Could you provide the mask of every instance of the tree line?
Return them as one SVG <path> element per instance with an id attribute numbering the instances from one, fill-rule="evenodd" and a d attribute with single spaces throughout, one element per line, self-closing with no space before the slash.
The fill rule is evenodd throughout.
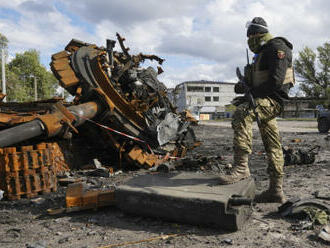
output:
<path id="1" fill-rule="evenodd" d="M 300 82 L 300 89 L 306 97 L 310 97 L 316 99 L 321 99 L 315 101 L 315 104 L 323 104 L 325 107 L 330 108 L 330 46 L 330 42 L 326 42 L 321 46 L 317 47 L 316 52 L 309 48 L 310 47 L 305 47 L 299 54 L 298 58 L 294 62 L 294 67 L 297 78 Z"/>
<path id="2" fill-rule="evenodd" d="M 21 102 L 30 101 L 34 101 L 34 80 L 37 79 L 37 92 L 38 100 L 48 99 L 55 96 L 58 85 L 57 80 L 51 72 L 47 70 L 45 66 L 40 63 L 40 56 L 39 52 L 35 49 L 31 49 L 21 53 L 17 53 L 13 59 L 9 63 L 5 65 L 6 86 L 7 101 Z M 0 47 L 6 50 L 8 47 L 8 39 L 4 35 L 0 34 Z M 0 69 L 0 76 L 3 73 Z"/>
<path id="3" fill-rule="evenodd" d="M 8 101 L 16 101 L 21 102 L 26 101 L 30 101 L 34 99 L 34 77 L 36 77 L 38 82 L 37 85 L 38 99 L 47 99 L 52 97 L 55 95 L 58 84 L 56 79 L 40 62 L 40 56 L 38 50 L 32 49 L 21 53 L 17 53 L 14 59 L 9 62 L 6 66 L 7 92 L 7 97 Z M 297 81 L 300 82 L 298 91 L 298 95 L 309 97 L 320 100 L 315 101 L 315 104 L 322 104 L 329 108 L 330 108 L 330 42 L 326 42 L 314 51 L 308 47 L 299 52 L 298 58 L 294 60 L 294 67 Z M 0 47 L 7 48 L 8 46 L 8 39 L 0 33 Z"/>

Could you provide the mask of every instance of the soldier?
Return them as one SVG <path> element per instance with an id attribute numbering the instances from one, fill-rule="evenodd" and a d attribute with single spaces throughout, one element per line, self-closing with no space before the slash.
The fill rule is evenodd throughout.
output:
<path id="1" fill-rule="evenodd" d="M 245 73 L 244 78 L 246 83 L 238 82 L 235 86 L 235 93 L 245 93 L 247 89 L 251 92 L 256 104 L 256 111 L 260 120 L 260 124 L 259 128 L 268 159 L 268 166 L 267 170 L 270 180 L 268 189 L 255 197 L 256 202 L 275 202 L 282 203 L 286 200 L 283 191 L 283 166 L 284 162 L 282 149 L 276 118 L 283 110 L 283 99 L 288 99 L 288 92 L 294 83 L 292 64 L 292 44 L 283 37 L 279 37 L 273 38 L 268 31 L 268 27 L 264 19 L 260 17 L 255 17 L 252 21 L 247 23 L 247 33 L 249 49 L 254 53 L 253 63 L 245 67 Z M 248 165 L 248 155 L 251 154 L 252 138 L 252 124 L 256 117 L 250 102 L 244 100 L 239 103 L 233 116 L 232 127 L 234 131 L 234 138 L 233 142 L 234 156 L 233 171 L 228 175 L 220 176 L 220 184 L 230 184 L 241 180 L 250 177 L 250 173 Z"/>

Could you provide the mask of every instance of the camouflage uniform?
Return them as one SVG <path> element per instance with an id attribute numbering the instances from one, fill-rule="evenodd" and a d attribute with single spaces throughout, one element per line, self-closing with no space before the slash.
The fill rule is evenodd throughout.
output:
<path id="1" fill-rule="evenodd" d="M 281 109 L 280 104 L 270 97 L 265 98 L 257 98 L 256 100 L 257 110 L 261 123 L 260 131 L 263 143 L 264 144 L 268 159 L 268 172 L 270 176 L 277 177 L 283 177 L 283 167 L 284 163 L 283 154 L 277 123 L 275 117 L 280 113 Z M 244 163 L 248 163 L 247 159 L 248 157 L 243 154 L 251 154 L 252 150 L 252 124 L 255 119 L 255 116 L 252 109 L 246 101 L 238 106 L 233 116 L 232 127 L 234 131 L 234 150 L 236 154 L 242 154 L 245 161 L 240 161 Z"/>
<path id="2" fill-rule="evenodd" d="M 292 63 L 292 44 L 284 38 L 280 37 L 273 38 L 266 29 L 261 33 L 259 25 L 257 23 L 257 36 L 250 36 L 251 28 L 248 32 L 250 49 L 256 53 L 253 63 L 245 68 L 245 79 L 255 100 L 256 108 L 261 124 L 259 128 L 268 159 L 268 166 L 267 170 L 270 178 L 270 188 L 259 195 L 262 202 L 284 202 L 285 199 L 282 188 L 283 182 L 283 169 L 284 161 L 278 126 L 275 118 L 281 114 L 283 107 L 283 99 L 288 99 L 288 92 L 294 82 Z M 233 116 L 232 127 L 234 131 L 234 161 L 232 174 L 228 175 L 220 176 L 220 183 L 225 184 L 236 182 L 250 176 L 250 172 L 248 166 L 248 156 L 252 150 L 252 125 L 256 118 L 251 105 L 245 98 L 240 98 L 244 101 L 240 101 Z M 235 93 L 243 93 L 242 87 L 246 87 L 239 82 L 235 86 Z M 262 28 L 267 26 L 261 20 Z"/>
<path id="3" fill-rule="evenodd" d="M 283 154 L 277 123 L 275 117 L 280 115 L 283 108 L 283 98 L 288 98 L 288 91 L 292 84 L 293 79 L 292 74 L 292 70 L 287 70 L 292 67 L 292 45 L 284 38 L 278 37 L 268 41 L 262 48 L 254 62 L 249 68 L 245 70 L 245 77 L 251 89 L 251 93 L 255 99 L 257 112 L 261 121 L 261 127 L 259 127 L 261 135 L 268 159 L 268 172 L 271 177 L 283 177 L 283 167 L 284 163 Z M 252 150 L 252 124 L 255 118 L 252 108 L 248 102 L 244 101 L 238 105 L 233 117 L 232 125 L 234 132 L 234 149 L 235 153 L 240 154 L 247 160 L 247 156 L 243 154 L 250 154 Z M 242 162 L 246 163 L 248 162 L 238 158 Z"/>

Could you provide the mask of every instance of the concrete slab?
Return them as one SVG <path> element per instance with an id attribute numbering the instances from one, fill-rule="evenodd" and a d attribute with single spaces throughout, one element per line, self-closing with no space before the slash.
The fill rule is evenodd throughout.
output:
<path id="1" fill-rule="evenodd" d="M 175 173 L 149 174 L 140 176 L 132 179 L 125 184 L 118 187 L 115 193 L 116 205 L 125 212 L 137 215 L 162 218 L 172 221 L 192 224 L 212 226 L 223 229 L 235 231 L 240 229 L 251 214 L 252 210 L 251 206 L 246 205 L 236 206 L 229 205 L 229 199 L 235 195 L 253 199 L 255 194 L 255 185 L 253 179 L 247 179 L 231 185 L 217 185 L 218 181 L 217 177 L 198 173 L 180 172 Z"/>

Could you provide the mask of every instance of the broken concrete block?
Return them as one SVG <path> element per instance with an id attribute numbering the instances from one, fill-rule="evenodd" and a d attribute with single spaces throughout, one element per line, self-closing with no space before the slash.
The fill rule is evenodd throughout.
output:
<path id="1" fill-rule="evenodd" d="M 194 173 L 182 172 L 184 173 L 172 173 L 148 175 L 143 175 L 132 179 L 125 184 L 118 187 L 115 193 L 116 205 L 125 212 L 137 215 L 160 218 L 172 221 L 192 224 L 212 226 L 235 231 L 241 228 L 250 215 L 252 211 L 251 205 L 232 206 L 229 201 L 234 196 L 240 196 L 246 198 L 253 199 L 255 194 L 255 185 L 253 179 L 247 179 L 231 185 L 218 185 L 218 177 Z"/>

